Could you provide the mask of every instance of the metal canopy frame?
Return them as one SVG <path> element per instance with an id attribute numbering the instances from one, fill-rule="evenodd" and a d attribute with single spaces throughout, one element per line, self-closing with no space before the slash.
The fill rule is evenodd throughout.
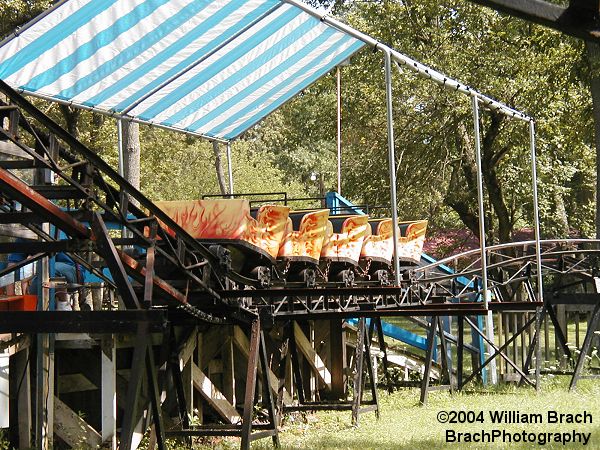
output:
<path id="1" fill-rule="evenodd" d="M 398 68 L 404 67 L 414 72 L 418 75 L 434 82 L 444 88 L 465 94 L 472 98 L 475 124 L 476 149 L 477 155 L 479 217 L 480 227 L 480 249 L 482 256 L 482 278 L 484 286 L 484 304 L 488 307 L 487 271 L 484 263 L 486 250 L 485 243 L 485 229 L 483 213 L 483 193 L 480 154 L 480 143 L 478 119 L 478 109 L 480 104 L 486 108 L 529 123 L 534 211 L 534 222 L 536 246 L 536 263 L 538 267 L 538 291 L 539 301 L 543 299 L 541 272 L 541 262 L 539 236 L 539 213 L 537 191 L 537 181 L 534 120 L 524 113 L 508 106 L 472 88 L 393 49 L 381 42 L 331 17 L 327 13 L 323 13 L 297 0 L 283 0 L 302 9 L 327 24 L 349 34 L 354 37 L 379 50 L 384 54 L 386 85 L 388 148 L 391 205 L 393 222 L 397 224 L 397 210 L 395 162 L 395 152 L 393 130 L 392 84 L 391 71 L 391 61 L 395 62 Z M 395 273 L 395 285 L 400 285 L 397 233 L 396 227 L 393 228 L 394 250 L 393 266 Z"/>
<path id="2" fill-rule="evenodd" d="M 474 89 L 391 48 L 378 40 L 347 25 L 330 16 L 328 11 L 322 12 L 297 0 L 283 0 L 279 5 L 286 3 L 298 8 L 328 25 L 383 52 L 385 69 L 386 85 L 388 152 L 390 183 L 390 196 L 393 222 L 397 223 L 398 215 L 396 197 L 395 153 L 393 131 L 392 83 L 391 64 L 393 60 L 398 67 L 407 68 L 422 77 L 431 80 L 444 88 L 465 94 L 472 98 L 474 114 L 474 119 L 477 121 L 479 104 L 483 107 L 526 122 L 530 123 L 530 141 L 533 181 L 534 220 L 538 267 L 541 263 L 539 252 L 539 215 L 537 193 L 537 180 L 535 154 L 535 131 L 533 119 L 525 114 Z M 176 131 L 227 144 L 227 153 L 230 194 L 233 194 L 233 176 L 231 168 L 231 156 L 230 143 L 238 137 L 229 140 L 217 138 L 186 130 L 180 130 L 166 125 L 153 123 L 122 114 L 108 112 L 97 108 L 75 105 L 71 102 L 53 98 L 37 93 L 26 93 L 44 99 L 82 108 L 114 117 L 119 121 L 126 120 L 147 124 L 172 131 Z M 396 285 L 400 284 L 399 262 L 397 244 L 397 230 L 393 226 L 394 248 L 393 264 Z M 479 160 L 478 168 L 478 195 L 480 215 L 480 236 L 484 236 L 483 214 L 481 206 L 483 202 L 481 183 L 481 165 Z M 64 2 L 59 3 L 26 25 L 25 30 Z M 477 157 L 480 159 L 479 150 L 478 122 L 475 126 Z M 487 293 L 485 267 L 482 265 L 482 277 L 485 293 Z M 538 284 L 538 294 L 542 300 L 541 274 L 538 270 L 539 277 Z M 480 239 L 480 249 L 483 256 L 486 252 L 484 239 Z M 488 304 L 488 296 L 484 294 L 484 303 Z M 9 36 L 4 42 L 14 36 Z"/>

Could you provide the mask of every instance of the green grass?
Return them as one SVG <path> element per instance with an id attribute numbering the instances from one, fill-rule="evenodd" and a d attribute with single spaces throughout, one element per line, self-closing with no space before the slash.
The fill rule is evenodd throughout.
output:
<path id="1" fill-rule="evenodd" d="M 358 429 L 350 426 L 351 419 L 350 412 L 321 412 L 307 415 L 305 420 L 299 415 L 288 416 L 280 434 L 282 449 L 424 449 L 431 450 L 445 447 L 460 449 L 513 448 L 517 449 L 538 448 L 582 448 L 582 444 L 574 445 L 553 444 L 541 446 L 534 444 L 449 444 L 445 442 L 445 429 L 452 428 L 459 432 L 499 429 L 514 433 L 524 430 L 533 433 L 574 431 L 592 433 L 587 448 L 600 449 L 600 385 L 599 380 L 582 380 L 576 393 L 567 392 L 567 377 L 544 377 L 542 391 L 538 394 L 533 389 L 505 386 L 495 389 L 479 389 L 452 395 L 444 392 L 435 392 L 430 394 L 428 406 L 423 407 L 418 405 L 419 389 L 403 389 L 390 395 L 382 392 L 380 396 L 381 416 L 378 421 L 372 412 L 361 415 Z M 495 425 L 490 423 L 488 411 L 515 410 L 530 413 L 544 413 L 544 423 L 529 425 L 525 424 Z M 484 411 L 485 423 L 447 425 L 438 423 L 436 417 L 439 412 L 448 410 Z M 587 411 L 592 414 L 593 424 L 547 424 L 545 415 L 550 410 L 572 414 Z M 218 440 L 198 448 L 236 448 L 240 442 L 234 439 Z M 252 448 L 263 449 L 272 448 L 270 438 L 253 443 Z"/>

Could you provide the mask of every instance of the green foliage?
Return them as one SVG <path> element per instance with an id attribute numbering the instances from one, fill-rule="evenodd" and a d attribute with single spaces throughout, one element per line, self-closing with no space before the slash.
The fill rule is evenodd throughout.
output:
<path id="1" fill-rule="evenodd" d="M 536 118 L 539 184 L 543 232 L 547 236 L 564 235 L 570 226 L 587 236 L 593 232 L 594 159 L 591 112 L 587 67 L 582 43 L 553 31 L 505 16 L 466 2 L 450 5 L 436 0 L 417 2 L 336 2 L 334 12 L 352 25 L 403 52 Z M 394 72 L 394 95 L 395 135 L 399 206 L 403 218 L 427 217 L 438 227 L 457 226 L 458 215 L 444 203 L 450 192 L 460 192 L 473 209 L 475 200 L 460 176 L 457 185 L 450 184 L 452 172 L 461 159 L 463 146 L 472 153 L 472 118 L 469 99 L 442 89 L 404 69 Z M 381 53 L 365 50 L 353 57 L 351 66 L 343 68 L 343 193 L 358 203 L 386 204 L 389 200 L 384 82 Z M 308 161 L 326 158 L 329 164 L 335 164 L 335 153 L 319 150 L 335 144 L 335 77 L 333 73 L 305 90 L 302 95 L 271 116 L 249 135 L 273 151 L 278 163 L 292 176 L 298 173 L 296 159 Z M 532 219 L 528 132 L 527 124 L 517 120 L 504 120 L 490 150 L 503 155 L 495 166 L 511 228 L 530 226 Z M 490 114 L 482 110 L 482 137 L 491 129 Z M 497 228 L 495 211 L 487 204 L 487 216 Z M 564 211 L 568 223 L 557 212 Z"/>
<path id="2" fill-rule="evenodd" d="M 358 428 L 351 427 L 350 411 L 322 411 L 302 417 L 290 414 L 285 419 L 280 433 L 281 447 L 287 449 L 433 449 L 449 447 L 445 440 L 445 429 L 454 429 L 460 432 L 478 432 L 482 430 L 503 429 L 510 433 L 519 433 L 525 430 L 532 433 L 569 433 L 574 431 L 592 434 L 588 446 L 597 447 L 600 431 L 594 421 L 600 413 L 600 404 L 596 401 L 600 390 L 598 383 L 591 380 L 581 380 L 576 393 L 567 392 L 568 377 L 556 378 L 543 378 L 541 393 L 529 388 L 518 388 L 514 385 L 485 388 L 480 387 L 472 391 L 450 394 L 446 392 L 433 392 L 429 394 L 428 404 L 424 407 L 418 403 L 419 393 L 418 388 L 398 390 L 389 395 L 384 391 L 379 392 L 381 415 L 378 421 L 372 413 L 361 414 Z M 514 424 L 492 425 L 489 419 L 489 411 L 519 411 L 525 413 L 544 413 L 549 410 L 573 414 L 588 411 L 595 423 L 579 424 L 549 424 L 545 421 L 540 424 Z M 446 424 L 437 422 L 437 414 L 441 411 L 484 411 L 485 423 Z M 237 448 L 240 442 L 233 437 L 194 445 L 198 449 L 220 448 L 227 449 Z M 455 444 L 459 449 L 506 448 L 507 443 L 497 442 L 493 445 L 488 443 Z M 251 444 L 253 449 L 271 449 L 272 445 L 270 439 L 262 439 Z M 509 448 L 524 449 L 533 448 L 531 443 L 511 443 Z M 565 448 L 562 444 L 550 443 L 542 448 L 557 449 Z M 570 444 L 572 449 L 581 447 Z"/>
<path id="3" fill-rule="evenodd" d="M 419 2 L 312 0 L 311 5 L 332 9 L 335 16 L 402 52 L 523 111 L 536 119 L 538 166 L 542 231 L 545 236 L 563 236 L 572 229 L 587 237 L 594 233 L 595 159 L 588 66 L 583 43 L 560 33 L 500 14 L 465 1 L 448 4 L 439 0 L 423 0 Z M 410 70 L 394 68 L 393 83 L 398 204 L 402 219 L 429 218 L 432 228 L 470 225 L 456 205 L 461 202 L 470 213 L 475 210 L 476 195 L 464 169 L 473 153 L 473 125 L 469 99 L 415 76 Z M 290 196 L 316 196 L 322 188 L 334 189 L 336 185 L 336 78 L 334 70 L 232 144 L 235 192 L 266 192 L 287 191 Z M 358 204 L 388 205 L 389 201 L 385 95 L 381 53 L 366 49 L 353 56 L 351 65 L 342 68 L 342 193 Z M 499 192 L 487 192 L 486 215 L 492 240 L 501 239 L 505 232 L 532 225 L 531 186 L 527 124 L 517 120 L 501 120 L 493 137 L 494 115 L 482 110 L 481 129 L 483 138 L 490 137 L 484 160 L 485 172 L 497 182 Z M 153 199 L 187 199 L 218 192 L 211 145 L 201 140 L 153 128 L 141 127 L 142 157 L 142 190 Z M 79 113 L 75 126 L 78 137 L 116 168 L 117 152 L 115 121 L 86 111 Z M 6 34 L 49 6 L 49 0 L 9 0 L 0 4 L 0 32 Z M 65 113 L 55 105 L 37 102 L 65 127 Z M 319 174 L 322 186 L 310 179 L 311 172 Z M 506 224 L 501 224 L 501 214 L 506 214 Z"/>
<path id="4" fill-rule="evenodd" d="M 52 5 L 52 0 L 3 0 L 0 4 L 0 38 L 4 37 L 36 16 Z"/>

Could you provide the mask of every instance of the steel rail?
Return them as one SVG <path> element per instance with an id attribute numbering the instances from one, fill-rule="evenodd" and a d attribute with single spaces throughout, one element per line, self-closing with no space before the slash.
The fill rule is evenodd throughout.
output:
<path id="1" fill-rule="evenodd" d="M 444 258 L 432 263 L 418 267 L 411 271 L 415 273 L 433 269 L 442 265 L 448 265 L 455 260 L 474 255 L 481 251 L 478 249 L 473 249 L 462 253 Z M 540 240 L 540 245 L 575 244 L 596 244 L 600 246 L 600 239 L 550 239 L 548 240 Z M 520 246 L 524 247 L 529 246 L 535 246 L 536 240 L 529 240 L 527 241 L 520 241 L 493 245 L 487 247 L 487 251 L 494 251 L 502 249 L 515 248 Z"/>

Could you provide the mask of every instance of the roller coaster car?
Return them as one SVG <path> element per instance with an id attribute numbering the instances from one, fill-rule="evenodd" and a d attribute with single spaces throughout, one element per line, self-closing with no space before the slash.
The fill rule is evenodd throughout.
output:
<path id="1" fill-rule="evenodd" d="M 321 252 L 321 267 L 324 272 L 330 276 L 326 277 L 331 281 L 341 281 L 346 285 L 352 285 L 354 282 L 354 270 L 358 265 L 364 240 L 371 232 L 367 215 L 340 215 L 338 216 L 331 216 L 327 224 L 324 243 Z"/>
<path id="2" fill-rule="evenodd" d="M 248 199 L 204 199 L 188 201 L 164 201 L 155 203 L 190 235 L 210 246 L 213 252 L 228 258 L 231 269 L 239 273 L 252 275 L 264 285 L 270 284 L 270 268 L 275 264 L 286 229 L 290 209 L 286 206 L 264 205 L 253 212 L 256 218 L 252 217 Z M 169 234 L 174 235 L 165 225 L 161 224 Z M 226 248 L 227 252 L 221 250 Z"/>
<path id="3" fill-rule="evenodd" d="M 375 277 L 384 284 L 389 277 L 389 271 L 392 265 L 393 251 L 393 240 L 392 219 L 369 219 L 368 235 L 364 240 L 361 252 L 360 264 L 364 273 Z M 427 220 L 398 222 L 398 248 L 399 260 L 406 265 L 418 264 L 421 258 L 427 224 Z"/>
<path id="4" fill-rule="evenodd" d="M 282 242 L 278 254 L 279 265 L 282 273 L 291 281 L 297 280 L 305 283 L 309 286 L 314 286 L 316 282 L 317 270 L 322 249 L 325 238 L 329 214 L 328 208 L 322 210 L 294 211 L 289 213 Z"/>
<path id="5" fill-rule="evenodd" d="M 399 260 L 403 262 L 416 265 L 420 262 L 423 249 L 428 221 L 426 220 L 414 221 L 400 222 L 399 224 L 401 235 L 399 238 L 398 253 L 399 251 Z"/>

